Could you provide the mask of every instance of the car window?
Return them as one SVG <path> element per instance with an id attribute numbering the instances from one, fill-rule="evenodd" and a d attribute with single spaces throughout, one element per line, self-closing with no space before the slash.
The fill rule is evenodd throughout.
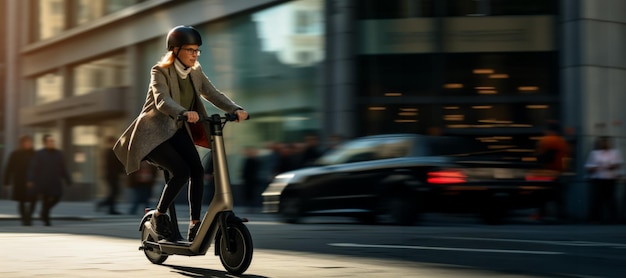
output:
<path id="1" fill-rule="evenodd" d="M 412 138 L 408 137 L 392 137 L 388 138 L 362 138 L 347 142 L 339 146 L 334 150 L 323 156 L 318 160 L 316 164 L 321 165 L 329 165 L 367 161 L 392 158 L 401 157 L 409 155 L 411 151 L 412 143 Z"/>

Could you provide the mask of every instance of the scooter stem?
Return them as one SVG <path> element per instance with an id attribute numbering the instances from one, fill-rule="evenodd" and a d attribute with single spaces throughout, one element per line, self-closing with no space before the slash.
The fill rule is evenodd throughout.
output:
<path id="1" fill-rule="evenodd" d="M 212 153 L 214 166 L 215 188 L 215 194 L 209 208 L 210 213 L 212 208 L 221 211 L 233 209 L 233 198 L 229 179 L 229 175 L 226 158 L 223 140 L 223 136 L 219 135 L 213 136 Z"/>

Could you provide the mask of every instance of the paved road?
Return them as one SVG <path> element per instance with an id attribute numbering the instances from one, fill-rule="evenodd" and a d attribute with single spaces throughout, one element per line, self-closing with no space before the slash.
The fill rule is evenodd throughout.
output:
<path id="1" fill-rule="evenodd" d="M 36 220 L 33 226 L 21 226 L 14 212 L 14 203 L 0 200 L 0 241 L 2 245 L 0 253 L 0 277 L 119 277 L 233 277 L 225 272 L 218 258 L 211 254 L 195 257 L 172 256 L 162 265 L 153 265 L 138 251 L 137 228 L 137 216 L 110 216 L 94 212 L 91 203 L 61 203 L 53 212 L 53 226 L 46 227 Z M 255 248 L 252 265 L 242 277 L 461 277 L 485 277 L 485 273 L 455 270 L 428 264 L 417 264 L 400 260 L 388 260 L 361 258 L 324 254 Z M 266 215 L 251 214 L 252 218 L 261 220 L 250 223 L 251 227 L 269 219 Z M 185 208 L 181 206 L 182 215 Z"/>
<path id="2" fill-rule="evenodd" d="M 255 241 L 255 251 L 252 265 L 243 277 L 622 277 L 626 270 L 626 226 L 560 225 L 536 225 L 527 223 L 493 226 L 478 224 L 470 218 L 446 219 L 428 219 L 422 226 L 408 227 L 393 227 L 356 225 L 344 220 L 313 219 L 304 225 L 283 225 L 268 215 L 239 213 L 251 219 L 248 225 Z M 226 274 L 218 258 L 212 255 L 212 248 L 206 256 L 193 257 L 171 256 L 162 266 L 150 264 L 137 249 L 138 245 L 137 216 L 110 216 L 94 212 L 91 203 L 61 203 L 53 212 L 53 226 L 45 227 L 37 220 L 33 226 L 22 227 L 13 212 L 15 207 L 13 202 L 0 201 L 0 277 L 129 277 L 233 277 Z M 184 205 L 180 214 L 185 216 Z"/>
<path id="3" fill-rule="evenodd" d="M 218 258 L 211 254 L 212 248 L 207 255 L 195 257 L 173 256 L 169 257 L 164 265 L 154 265 L 148 262 L 138 250 L 138 240 L 90 234 L 106 233 L 98 229 L 115 229 L 109 226 L 116 225 L 116 229 L 124 229 L 136 223 L 99 222 L 71 223 L 67 221 L 56 221 L 60 225 L 49 227 L 34 227 L 10 226 L 5 223 L 0 227 L 0 241 L 2 242 L 0 277 L 88 277 L 92 278 L 105 277 L 234 277 L 225 273 Z M 256 248 L 251 266 L 242 277 L 532 277 L 519 275 L 505 275 L 495 272 L 427 263 L 416 263 L 402 260 L 367 258 L 317 253 L 276 250 Z"/>

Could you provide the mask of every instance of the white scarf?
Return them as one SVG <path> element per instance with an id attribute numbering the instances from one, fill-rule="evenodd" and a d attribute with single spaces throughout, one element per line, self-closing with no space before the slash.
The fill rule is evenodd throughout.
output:
<path id="1" fill-rule="evenodd" d="M 187 67 L 184 65 L 177 59 L 175 59 L 174 65 L 177 73 L 181 79 L 186 79 L 191 70 L 191 67 Z M 185 69 L 186 68 L 188 69 Z"/>

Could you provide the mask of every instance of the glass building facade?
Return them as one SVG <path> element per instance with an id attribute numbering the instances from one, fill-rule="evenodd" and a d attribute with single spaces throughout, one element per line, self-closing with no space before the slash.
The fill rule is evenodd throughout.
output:
<path id="1" fill-rule="evenodd" d="M 455 0 L 445 1 L 423 0 L 408 1 L 404 0 L 384 1 L 366 0 L 356 2 L 358 39 L 356 66 L 356 93 L 359 117 L 368 121 L 356 132 L 361 135 L 400 132 L 474 136 L 481 141 L 488 142 L 493 148 L 513 146 L 527 148 L 530 152 L 547 119 L 560 119 L 558 57 L 556 33 L 557 1 L 475 1 Z"/>
<path id="2" fill-rule="evenodd" d="M 149 81 L 149 69 L 165 54 L 165 34 L 176 24 L 194 25 L 205 37 L 199 62 L 215 86 L 247 109 L 253 117 L 249 122 L 230 126 L 227 131 L 228 153 L 233 181 L 238 183 L 241 148 L 249 145 L 261 148 L 268 142 L 299 142 L 312 131 L 321 134 L 323 144 L 331 134 L 354 137 L 372 134 L 407 132 L 470 136 L 495 148 L 515 147 L 530 152 L 547 119 L 556 119 L 574 130 L 575 149 L 580 155 L 588 152 L 596 135 L 611 135 L 617 137 L 617 147 L 626 148 L 625 111 L 620 108 L 626 89 L 626 62 L 624 58 L 625 2 L 620 0 L 595 1 L 535 0 L 259 0 L 252 1 L 203 0 L 8 0 L 2 2 L 7 41 L 3 46 L 4 67 L 0 68 L 4 84 L 2 121 L 4 153 L 15 147 L 20 134 L 32 134 L 39 149 L 43 133 L 52 133 L 66 156 L 76 181 L 88 186 L 68 188 L 69 198 L 91 199 L 104 194 L 102 152 L 106 136 L 119 136 L 140 111 Z M 573 189 L 573 194 L 584 195 L 584 190 Z M 206 105 L 210 113 L 217 112 L 211 105 Z"/>
<path id="3" fill-rule="evenodd" d="M 204 42 L 199 60 L 205 72 L 217 88 L 251 112 L 252 119 L 244 124 L 230 125 L 225 134 L 229 143 L 228 152 L 233 182 L 238 183 L 241 149 L 245 146 L 254 146 L 261 149 L 270 141 L 302 141 L 306 133 L 321 129 L 319 115 L 322 91 L 321 66 L 324 60 L 324 0 L 264 1 L 239 6 L 223 1 L 187 1 L 183 2 L 163 0 L 135 1 L 30 0 L 18 3 L 30 16 L 25 29 L 27 44 L 16 43 L 27 61 L 22 78 L 24 92 L 17 98 L 18 107 L 14 117 L 18 120 L 18 133 L 33 134 L 36 149 L 43 147 L 41 140 L 44 134 L 52 134 L 57 140 L 57 145 L 65 152 L 74 182 L 85 185 L 80 192 L 68 189 L 71 199 L 93 198 L 107 193 L 103 178 L 105 141 L 108 136 L 119 136 L 141 109 L 148 88 L 150 68 L 166 53 L 165 40 L 168 30 L 179 24 L 192 25 L 203 34 Z M 158 29 L 151 25 L 155 16 L 160 17 L 163 28 Z M 216 5 L 233 11 L 215 14 Z M 222 113 L 207 103 L 208 113 Z M 120 21 L 134 22 L 130 28 Z M 130 30 L 125 34 L 120 34 L 120 30 Z M 208 150 L 200 149 L 202 156 Z M 170 8 L 161 9 L 166 3 Z"/>

